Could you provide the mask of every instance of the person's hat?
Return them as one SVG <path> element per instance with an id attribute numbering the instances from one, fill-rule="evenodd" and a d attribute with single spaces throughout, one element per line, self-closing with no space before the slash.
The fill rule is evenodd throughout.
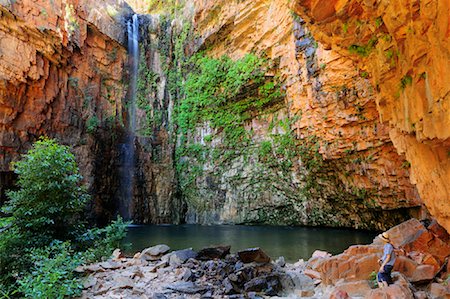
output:
<path id="1" fill-rule="evenodd" d="M 389 234 L 387 232 L 383 232 L 383 233 L 379 235 L 380 239 L 381 239 L 386 242 L 390 242 Z"/>

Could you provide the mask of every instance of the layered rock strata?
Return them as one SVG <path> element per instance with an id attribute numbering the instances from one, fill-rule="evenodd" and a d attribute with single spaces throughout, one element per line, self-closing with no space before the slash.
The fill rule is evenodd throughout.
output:
<path id="1" fill-rule="evenodd" d="M 384 122 L 380 122 L 377 110 L 376 92 L 364 70 L 350 59 L 314 39 L 307 24 L 290 10 L 288 1 L 238 1 L 225 3 L 221 1 L 205 1 L 194 4 L 194 27 L 199 37 L 200 49 L 207 49 L 206 54 L 215 58 L 226 54 L 236 60 L 252 52 L 267 58 L 275 63 L 276 69 L 270 70 L 284 82 L 285 102 L 276 113 L 260 111 L 266 116 L 255 118 L 245 126 L 247 130 L 254 132 L 253 146 L 257 147 L 274 133 L 284 130 L 277 127 L 274 132 L 272 124 L 288 119 L 290 129 L 297 140 L 298 148 L 307 148 L 308 155 L 298 156 L 288 176 L 282 179 L 280 171 L 259 163 L 258 157 L 251 155 L 248 162 L 241 156 L 219 165 L 210 159 L 203 167 L 203 175 L 196 180 L 197 197 L 204 203 L 201 207 L 190 206 L 187 219 L 193 222 L 267 223 L 333 225 L 384 229 L 413 215 L 420 209 L 421 201 L 414 185 L 410 182 L 409 163 L 402 154 L 398 154 L 389 136 L 389 128 Z M 196 143 L 205 144 L 203 137 L 216 133 L 206 124 L 202 124 L 193 137 Z M 219 138 L 211 143 L 213 148 L 220 148 L 223 141 L 218 133 Z"/>
<path id="2" fill-rule="evenodd" d="M 10 162 L 19 158 L 39 136 L 56 137 L 60 142 L 70 145 L 75 153 L 86 182 L 96 195 L 105 190 L 103 186 L 111 185 L 114 179 L 104 175 L 112 172 L 111 165 L 115 140 L 121 136 L 115 133 L 122 119 L 122 100 L 125 95 L 126 87 L 123 83 L 127 56 L 126 50 L 122 45 L 125 39 L 122 22 L 133 11 L 123 3 L 119 5 L 111 1 L 93 3 L 89 1 L 8 1 L 0 6 L 0 170 L 7 174 L 11 171 Z M 95 197 L 92 212 L 99 214 L 109 205 L 113 205 L 111 199 L 101 198 L 104 194 Z"/>
<path id="3" fill-rule="evenodd" d="M 390 138 L 400 154 L 404 154 L 411 165 L 411 182 L 416 185 L 421 198 L 429 210 L 448 231 L 450 229 L 449 198 L 450 161 L 449 154 L 450 143 L 449 118 L 450 87 L 447 79 L 449 75 L 450 23 L 448 17 L 450 10 L 450 4 L 446 0 L 426 1 L 295 1 L 292 8 L 307 21 L 314 37 L 332 50 L 352 59 L 359 68 L 364 71 L 377 92 L 375 99 L 380 120 L 387 125 Z"/>

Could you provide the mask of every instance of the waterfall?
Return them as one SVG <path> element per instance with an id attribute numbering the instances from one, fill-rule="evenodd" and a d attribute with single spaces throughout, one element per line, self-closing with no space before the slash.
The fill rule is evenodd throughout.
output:
<path id="1" fill-rule="evenodd" d="M 129 61 L 130 79 L 127 105 L 128 111 L 128 123 L 129 129 L 125 139 L 125 143 L 120 145 L 121 162 L 120 173 L 119 204 L 119 214 L 126 220 L 132 220 L 132 209 L 135 167 L 135 140 L 136 118 L 136 112 L 135 101 L 137 88 L 137 84 L 139 60 L 139 19 L 137 14 L 134 14 L 131 19 L 127 24 Z"/>

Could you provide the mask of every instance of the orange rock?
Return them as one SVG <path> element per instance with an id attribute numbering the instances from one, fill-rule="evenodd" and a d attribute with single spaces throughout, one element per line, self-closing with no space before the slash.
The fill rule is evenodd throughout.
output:
<path id="1" fill-rule="evenodd" d="M 329 298 L 332 299 L 345 299 L 350 298 L 350 297 L 347 292 L 343 291 L 345 290 L 336 289 L 331 293 Z"/>
<path id="2" fill-rule="evenodd" d="M 314 279 L 320 279 L 321 277 L 320 273 L 317 271 L 310 269 L 305 269 L 304 272 L 304 274 Z"/>
<path id="3" fill-rule="evenodd" d="M 429 291 L 433 299 L 434 298 L 449 298 L 450 296 L 450 292 L 449 288 L 441 284 L 437 283 L 432 283 L 430 287 L 430 291 Z"/>
<path id="4" fill-rule="evenodd" d="M 409 288 L 404 286 L 393 284 L 386 288 L 380 289 L 371 290 L 366 296 L 365 298 L 368 299 L 396 299 L 403 298 L 407 299 L 410 298 L 414 298 L 413 294 Z"/>
<path id="5" fill-rule="evenodd" d="M 427 227 L 429 231 L 435 235 L 437 237 L 444 242 L 448 244 L 450 239 L 450 236 L 448 232 L 447 232 L 434 218 L 428 227 Z"/>
<path id="6" fill-rule="evenodd" d="M 450 165 L 448 158 L 450 131 L 450 114 L 447 107 L 450 100 L 450 86 L 446 78 L 450 78 L 450 66 L 448 17 L 450 9 L 450 2 L 446 0 L 428 1 L 427 5 L 411 1 L 403 2 L 399 0 L 386 2 L 355 0 L 344 1 L 338 10 L 329 0 L 306 1 L 296 0 L 291 7 L 306 21 L 314 37 L 324 44 L 332 45 L 340 54 L 353 58 L 361 69 L 367 70 L 373 85 L 377 90 L 376 108 L 380 120 L 390 124 L 389 136 L 399 154 L 405 154 L 412 181 L 417 187 L 418 192 L 428 210 L 446 230 L 450 232 L 450 201 L 446 200 L 450 192 Z M 374 44 L 368 41 L 376 39 Z"/>
<path id="7" fill-rule="evenodd" d="M 359 296 L 363 297 L 367 295 L 371 290 L 367 280 L 358 280 L 360 281 L 349 282 L 345 282 L 337 283 L 336 285 L 336 289 L 344 291 L 349 295 L 353 297 L 355 296 Z"/>

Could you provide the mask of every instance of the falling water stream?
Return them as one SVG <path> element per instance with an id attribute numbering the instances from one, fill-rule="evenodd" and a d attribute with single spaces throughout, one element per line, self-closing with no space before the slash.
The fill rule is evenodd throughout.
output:
<path id="1" fill-rule="evenodd" d="M 139 59 L 139 19 L 137 14 L 133 14 L 132 19 L 127 24 L 128 40 L 128 44 L 130 79 L 127 105 L 128 113 L 128 121 L 129 129 L 124 143 L 120 147 L 121 156 L 120 187 L 120 195 L 119 214 L 126 220 L 130 220 L 132 217 L 132 204 L 135 168 L 135 140 L 136 118 L 135 100 L 136 96 Z"/>

